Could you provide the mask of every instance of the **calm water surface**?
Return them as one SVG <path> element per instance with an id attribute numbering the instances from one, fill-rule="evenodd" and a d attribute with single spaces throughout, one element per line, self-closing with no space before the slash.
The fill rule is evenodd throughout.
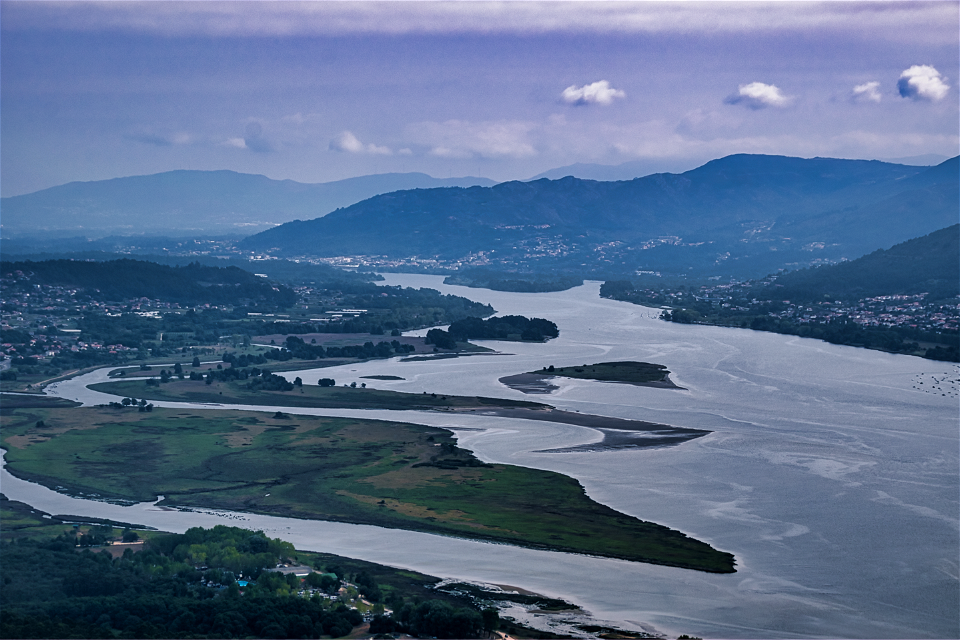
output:
<path id="1" fill-rule="evenodd" d="M 172 530 L 231 521 L 264 529 L 304 547 L 413 568 L 435 575 L 514 585 L 577 602 L 599 618 L 670 634 L 686 633 L 707 637 L 960 637 L 960 436 L 954 365 L 751 331 L 677 325 L 656 320 L 655 310 L 598 298 L 598 282 L 557 294 L 514 294 L 442 285 L 439 276 L 388 275 L 386 284 L 430 287 L 492 304 L 499 313 L 543 316 L 558 323 L 562 337 L 546 344 L 484 343 L 503 354 L 428 362 L 377 361 L 285 375 L 363 382 L 374 388 L 540 400 L 568 410 L 706 429 L 714 433 L 674 448 L 536 454 L 542 449 L 599 441 L 600 433 L 580 427 L 479 416 L 377 411 L 308 411 L 315 414 L 389 418 L 456 429 L 460 442 L 485 460 L 549 469 L 579 478 L 591 496 L 623 512 L 673 527 L 737 556 L 738 573 L 721 575 L 465 541 L 409 532 L 239 514 L 166 511 L 152 505 L 124 507 L 70 498 L 3 474 L 3 492 L 50 512 L 98 515 Z M 525 396 L 498 383 L 499 377 L 552 365 L 560 367 L 624 358 L 665 364 L 684 392 L 562 379 L 551 396 Z M 104 400 L 74 381 L 59 384 L 54 393 L 95 403 Z M 360 375 L 401 375 L 405 381 L 361 379 Z"/>

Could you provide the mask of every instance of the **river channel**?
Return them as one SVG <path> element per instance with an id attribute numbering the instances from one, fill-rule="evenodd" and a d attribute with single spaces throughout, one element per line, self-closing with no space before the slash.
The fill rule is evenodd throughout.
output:
<path id="1" fill-rule="evenodd" d="M 175 531 L 227 522 L 263 529 L 302 547 L 417 569 L 438 576 L 512 585 L 575 602 L 599 619 L 665 634 L 749 638 L 839 637 L 878 638 L 960 638 L 960 419 L 956 365 L 760 332 L 665 323 L 656 310 L 599 298 L 597 282 L 559 293 L 517 294 L 442 285 L 440 277 L 387 274 L 386 284 L 429 287 L 491 304 L 501 313 L 545 317 L 559 324 L 561 336 L 545 344 L 481 342 L 499 354 L 422 362 L 381 361 L 287 374 L 309 381 L 322 377 L 400 391 L 493 396 L 546 402 L 561 409 L 711 431 L 708 435 L 672 447 L 544 452 L 600 441 L 604 434 L 585 427 L 496 417 L 422 412 L 295 410 L 289 412 L 401 420 L 450 428 L 480 459 L 553 470 L 579 479 L 594 499 L 637 517 L 670 526 L 737 556 L 738 573 L 722 575 L 566 554 L 529 550 L 395 530 L 242 514 L 168 510 L 148 504 L 126 507 L 68 497 L 2 473 L 4 494 L 49 512 L 105 517 Z M 529 396 L 498 383 L 498 378 L 551 365 L 570 366 L 612 360 L 642 360 L 666 365 L 682 391 L 558 378 L 552 394 Z M 106 398 L 83 386 L 106 376 L 104 370 L 52 387 L 48 392 L 94 404 Z M 360 377 L 391 374 L 405 380 L 383 381 Z"/>

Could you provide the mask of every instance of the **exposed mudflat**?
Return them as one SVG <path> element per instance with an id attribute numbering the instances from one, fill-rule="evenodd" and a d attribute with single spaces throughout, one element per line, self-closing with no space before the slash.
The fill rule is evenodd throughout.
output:
<path id="1" fill-rule="evenodd" d="M 499 382 L 513 389 L 528 394 L 549 394 L 560 388 L 550 381 L 554 379 L 568 377 L 560 375 L 545 373 L 523 373 L 499 378 Z M 595 382 L 622 384 L 643 387 L 684 390 L 684 388 L 677 385 L 671 381 L 667 375 L 664 380 L 645 382 L 599 380 Z M 582 378 L 569 378 L 573 379 L 584 379 Z"/>
<path id="2" fill-rule="evenodd" d="M 597 451 L 608 449 L 617 449 L 674 446 L 707 435 L 711 431 L 679 427 L 657 423 L 552 409 L 496 409 L 471 411 L 471 413 L 501 417 L 551 422 L 591 428 L 601 432 L 604 437 L 600 442 L 583 444 L 574 446 L 540 450 L 536 452 Z"/>

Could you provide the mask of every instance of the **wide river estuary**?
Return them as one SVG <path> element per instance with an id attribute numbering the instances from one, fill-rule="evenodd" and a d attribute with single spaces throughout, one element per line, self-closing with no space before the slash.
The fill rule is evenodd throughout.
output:
<path id="1" fill-rule="evenodd" d="M 261 528 L 300 547 L 412 568 L 437 576 L 515 586 L 576 602 L 598 619 L 656 633 L 735 638 L 845 637 L 868 638 L 960 638 L 960 419 L 956 365 L 766 333 L 667 323 L 656 319 L 657 310 L 598 298 L 598 282 L 560 293 L 516 294 L 442 285 L 440 277 L 388 274 L 386 284 L 433 288 L 491 304 L 501 313 L 543 317 L 557 322 L 561 337 L 544 344 L 480 342 L 502 353 L 426 362 L 375 361 L 323 370 L 286 373 L 312 383 L 321 376 L 396 391 L 494 396 L 547 402 L 562 409 L 709 430 L 711 434 L 673 447 L 560 452 L 543 451 L 600 441 L 603 434 L 584 427 L 482 416 L 417 412 L 293 410 L 300 413 L 384 418 L 447 427 L 482 460 L 549 469 L 577 478 L 593 498 L 626 513 L 675 528 L 736 556 L 738 572 L 724 575 L 567 554 L 531 550 L 379 528 L 241 514 L 168 510 L 147 504 L 128 507 L 72 498 L 3 474 L 3 493 L 50 513 L 105 517 L 175 531 L 221 523 Z M 563 379 L 551 395 L 526 395 L 499 384 L 498 378 L 551 365 L 569 366 L 616 360 L 642 360 L 666 365 L 682 391 Z M 84 389 L 83 385 L 106 377 L 99 373 L 58 385 L 50 392 L 94 404 L 107 397 Z M 360 380 L 368 375 L 397 375 L 404 381 Z"/>

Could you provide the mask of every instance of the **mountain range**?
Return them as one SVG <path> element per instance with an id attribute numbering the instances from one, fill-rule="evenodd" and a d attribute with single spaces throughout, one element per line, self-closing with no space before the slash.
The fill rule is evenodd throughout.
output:
<path id="1" fill-rule="evenodd" d="M 476 265 L 508 264 L 519 269 L 548 269 L 608 274 L 635 271 L 756 276 L 780 268 L 795 268 L 856 257 L 955 224 L 960 216 L 960 183 L 957 157 L 930 168 L 871 161 L 740 154 L 718 159 L 681 174 L 657 174 L 627 181 L 603 182 L 573 178 L 502 183 L 491 187 L 419 189 L 379 195 L 317 219 L 288 223 L 242 240 L 241 248 L 289 256 L 377 255 L 391 257 L 430 257 Z"/>
<path id="2" fill-rule="evenodd" d="M 331 182 L 311 184 L 227 171 L 179 170 L 156 174 L 87 182 L 74 182 L 29 194 L 0 198 L 3 238 L 35 234 L 67 236 L 86 235 L 167 235 L 171 236 L 229 234 L 243 236 L 296 219 L 317 217 L 382 193 L 416 188 L 486 186 L 497 184 L 493 180 L 473 177 L 440 179 L 421 173 L 394 173 L 365 176 Z"/>

